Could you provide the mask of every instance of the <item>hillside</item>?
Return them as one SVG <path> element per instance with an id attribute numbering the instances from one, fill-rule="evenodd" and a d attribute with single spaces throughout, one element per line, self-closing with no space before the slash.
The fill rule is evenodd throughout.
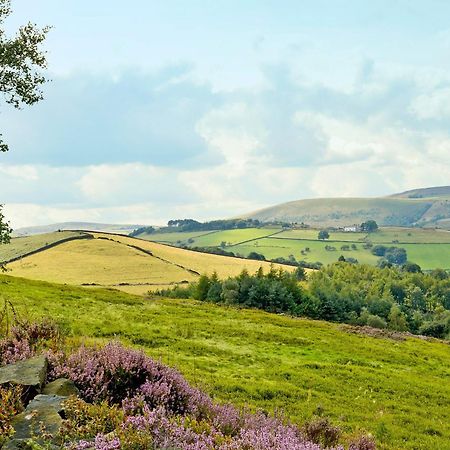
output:
<path id="1" fill-rule="evenodd" d="M 376 220 L 381 226 L 409 226 L 450 228 L 450 186 L 414 190 L 387 197 L 373 198 L 331 198 L 309 199 L 294 201 L 273 206 L 241 216 L 245 218 L 257 219 L 266 222 L 279 221 L 305 223 L 312 226 L 323 227 L 333 226 L 338 227 L 355 224 L 371 219 Z"/>
<path id="2" fill-rule="evenodd" d="M 108 232 L 113 232 L 123 234 L 128 234 L 135 229 L 143 226 L 144 225 L 130 224 L 111 224 L 103 223 L 81 222 L 64 222 L 47 225 L 25 227 L 19 228 L 14 230 L 13 235 L 14 237 L 56 232 L 58 231 L 77 230 L 101 231 Z"/>
<path id="3" fill-rule="evenodd" d="M 450 199 L 450 186 L 440 186 L 438 187 L 422 188 L 410 190 L 400 193 L 394 194 L 390 197 L 401 198 L 437 198 Z"/>
<path id="4" fill-rule="evenodd" d="M 89 290 L 0 275 L 1 293 L 11 300 L 22 317 L 34 318 L 50 316 L 68 332 L 74 344 L 101 342 L 114 338 L 142 349 L 149 355 L 178 368 L 194 384 L 202 387 L 216 399 L 252 409 L 259 408 L 271 413 L 280 408 L 293 421 L 301 424 L 315 413 L 330 417 L 333 422 L 343 428 L 347 436 L 359 430 L 368 431 L 376 437 L 380 449 L 448 449 L 450 438 L 449 384 L 445 382 L 450 375 L 450 356 L 447 343 L 408 337 L 364 334 L 369 330 L 318 321 L 298 319 L 251 310 L 243 310 L 187 300 L 145 299 L 123 293 L 98 289 Z"/>
<path id="5" fill-rule="evenodd" d="M 254 273 L 261 266 L 268 271 L 270 267 L 269 263 L 195 252 L 120 235 L 100 233 L 82 233 L 82 238 L 56 240 L 57 237 L 69 237 L 68 231 L 47 235 L 42 235 L 12 239 L 11 244 L 1 247 L 0 251 L 4 261 L 15 259 L 18 254 L 23 257 L 6 265 L 10 275 L 32 279 L 76 285 L 110 287 L 133 293 L 142 294 L 150 290 L 195 281 L 203 273 L 217 272 L 220 277 L 237 276 L 244 268 Z M 33 252 L 28 257 L 23 255 L 24 242 L 28 250 L 33 244 Z M 54 239 L 57 245 L 47 246 L 49 238 Z M 43 246 L 43 251 L 38 251 L 39 245 Z M 14 258 L 7 258 L 8 254 Z M 288 271 L 293 267 L 286 267 Z"/>
<path id="6" fill-rule="evenodd" d="M 56 245 L 73 240 L 82 239 L 87 239 L 91 237 L 86 233 L 75 231 L 59 231 L 61 232 L 56 232 L 34 235 L 12 238 L 9 244 L 0 245 L 0 264 L 3 263 L 10 262 L 23 257 L 49 248 Z"/>

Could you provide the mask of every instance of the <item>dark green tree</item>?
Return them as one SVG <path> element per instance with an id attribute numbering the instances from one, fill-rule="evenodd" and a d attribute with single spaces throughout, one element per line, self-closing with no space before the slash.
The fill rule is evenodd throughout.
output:
<path id="1" fill-rule="evenodd" d="M 329 235 L 328 231 L 324 230 L 320 230 L 318 234 L 318 239 L 321 240 L 329 239 L 330 236 Z"/>
<path id="2" fill-rule="evenodd" d="M 370 232 L 375 232 L 378 228 L 378 224 L 373 220 L 369 220 L 367 221 L 362 223 L 360 227 L 363 232 L 372 233 Z"/>

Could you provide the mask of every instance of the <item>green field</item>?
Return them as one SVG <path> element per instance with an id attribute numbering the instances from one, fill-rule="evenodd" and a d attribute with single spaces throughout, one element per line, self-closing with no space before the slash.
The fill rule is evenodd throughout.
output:
<path id="1" fill-rule="evenodd" d="M 430 342 L 410 337 L 400 340 L 363 335 L 349 327 L 317 321 L 298 319 L 251 310 L 244 310 L 185 300 L 146 299 L 115 291 L 96 289 L 89 290 L 5 276 L 0 276 L 0 297 L 11 300 L 22 316 L 33 318 L 48 316 L 59 322 L 70 334 L 74 345 L 116 339 L 143 349 L 150 355 L 180 369 L 189 381 L 204 388 L 216 399 L 272 412 L 280 408 L 295 422 L 302 423 L 319 410 L 344 429 L 347 436 L 361 429 L 375 435 L 381 449 L 450 449 L 450 353 L 448 343 Z"/>
<path id="2" fill-rule="evenodd" d="M 343 241 L 331 242 L 327 242 L 302 240 L 302 241 L 273 238 L 266 238 L 241 245 L 233 246 L 231 250 L 246 257 L 251 252 L 255 252 L 263 254 L 268 259 L 272 259 L 280 256 L 287 258 L 291 255 L 295 256 L 298 261 L 303 260 L 311 263 L 319 261 L 325 264 L 336 262 L 341 255 L 356 258 L 361 263 L 372 264 L 376 264 L 378 257 L 374 256 L 368 251 L 363 249 L 361 244 L 357 244 L 357 250 L 344 251 L 340 249 L 342 245 L 348 245 L 348 242 Z M 324 249 L 326 245 L 334 246 L 337 251 L 328 251 Z M 308 247 L 311 250 L 302 255 L 301 251 Z"/>
<path id="3" fill-rule="evenodd" d="M 177 241 L 182 241 L 185 245 L 204 247 L 220 247 L 223 242 L 227 243 L 223 248 L 238 255 L 246 257 L 252 252 L 261 253 L 268 259 L 293 255 L 297 261 L 303 260 L 310 263 L 319 262 L 327 264 L 337 261 L 340 256 L 356 258 L 360 263 L 376 265 L 379 258 L 371 254 L 370 250 L 362 248 L 365 242 L 390 246 L 398 246 L 406 249 L 409 260 L 420 265 L 425 270 L 438 268 L 450 269 L 450 232 L 443 230 L 391 227 L 385 227 L 372 234 L 354 232 L 330 231 L 330 238 L 324 242 L 317 239 L 319 229 L 304 229 L 286 230 L 259 228 L 219 231 L 194 236 L 193 233 L 169 233 L 140 236 L 153 241 L 158 241 L 162 236 L 173 245 L 177 245 Z M 342 245 L 356 245 L 357 249 L 341 250 Z M 328 251 L 324 248 L 328 246 L 336 247 L 336 251 Z M 302 253 L 306 248 L 310 248 L 309 252 Z"/>
<path id="4" fill-rule="evenodd" d="M 208 247 L 220 246 L 224 241 L 227 246 L 233 245 L 250 240 L 258 239 L 267 236 L 280 232 L 282 228 L 251 228 L 247 229 L 240 229 L 219 231 L 201 232 L 190 232 L 156 233 L 141 235 L 138 237 L 157 242 L 176 244 L 187 244 L 191 246 Z M 188 242 L 189 238 L 193 241 Z"/>
<path id="5" fill-rule="evenodd" d="M 157 242 L 172 244 L 188 244 L 188 240 L 197 238 L 200 236 L 210 233 L 215 233 L 215 231 L 209 232 L 200 231 L 198 232 L 180 232 L 162 233 L 142 234 L 138 236 L 142 239 L 146 239 Z"/>

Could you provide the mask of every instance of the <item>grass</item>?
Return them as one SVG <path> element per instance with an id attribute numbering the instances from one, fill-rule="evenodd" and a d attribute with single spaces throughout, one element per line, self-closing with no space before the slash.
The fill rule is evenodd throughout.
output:
<path id="1" fill-rule="evenodd" d="M 207 247 L 212 246 L 219 246 L 224 241 L 228 247 L 245 241 L 259 239 L 263 237 L 268 236 L 281 231 L 281 228 L 250 228 L 248 229 L 226 230 L 210 234 L 204 235 L 195 239 L 194 240 L 193 246 L 203 246 Z"/>
<path id="2" fill-rule="evenodd" d="M 94 285 L 113 287 L 135 294 L 142 294 L 172 284 L 195 281 L 203 273 L 211 274 L 215 270 L 221 278 L 238 275 L 244 268 L 253 273 L 261 266 L 267 271 L 271 268 L 269 263 L 195 252 L 125 236 L 92 232 L 93 239 L 77 240 L 64 243 L 6 265 L 10 275 L 38 280 L 77 285 Z M 294 270 L 289 266 L 285 266 L 286 270 Z"/>
<path id="3" fill-rule="evenodd" d="M 191 301 L 146 299 L 111 290 L 84 289 L 0 276 L 0 296 L 12 300 L 21 314 L 35 318 L 49 315 L 72 333 L 72 343 L 103 341 L 114 338 L 143 349 L 150 355 L 178 368 L 191 382 L 204 388 L 217 399 L 272 412 L 280 407 L 294 422 L 301 423 L 320 410 L 343 428 L 348 435 L 360 430 L 371 432 L 377 437 L 381 449 L 450 449 L 450 354 L 448 343 L 429 342 L 414 338 L 395 340 L 352 333 L 340 325 L 275 315 L 253 310 L 242 310 Z"/>
<path id="4" fill-rule="evenodd" d="M 195 275 L 184 269 L 151 256 L 133 248 L 115 242 L 97 239 L 92 240 L 70 241 L 7 265 L 11 275 L 33 279 L 78 285 L 87 284 L 94 284 L 104 286 L 119 286 L 123 284 L 145 284 L 135 289 L 145 292 L 149 289 L 148 283 L 159 284 L 174 282 L 191 281 L 196 279 Z"/>
<path id="5" fill-rule="evenodd" d="M 170 244 L 188 244 L 188 239 L 194 239 L 205 234 L 211 233 L 215 233 L 215 231 L 211 231 L 207 232 L 203 231 L 199 231 L 197 232 L 182 232 L 160 233 L 153 233 L 149 234 L 145 233 L 139 235 L 139 238 L 157 242 L 165 243 Z"/>
<path id="6" fill-rule="evenodd" d="M 391 243 L 396 240 L 400 243 L 417 243 L 421 244 L 432 243 L 450 243 L 450 231 L 429 229 L 389 228 L 383 228 L 378 231 L 369 235 L 368 239 L 375 243 Z"/>
<path id="7" fill-rule="evenodd" d="M 450 243 L 446 244 L 401 244 L 401 246 L 407 250 L 408 259 L 420 265 L 424 270 L 428 270 L 436 268 L 450 269 Z"/>
<path id="8" fill-rule="evenodd" d="M 12 238 L 10 243 L 5 245 L 0 245 L 0 262 L 6 262 L 34 251 L 41 248 L 61 241 L 69 238 L 81 236 L 85 233 L 68 231 L 63 231 L 59 232 L 48 233 L 23 237 Z"/>

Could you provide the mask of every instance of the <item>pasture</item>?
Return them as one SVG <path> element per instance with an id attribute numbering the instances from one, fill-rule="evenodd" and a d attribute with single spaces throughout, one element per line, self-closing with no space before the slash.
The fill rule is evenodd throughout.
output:
<path id="1" fill-rule="evenodd" d="M 370 336 L 348 326 L 295 318 L 192 301 L 144 298 L 104 289 L 84 289 L 16 278 L 2 275 L 0 279 L 0 297 L 10 299 L 23 318 L 52 317 L 70 334 L 72 345 L 89 344 L 115 339 L 136 347 L 178 369 L 193 383 L 202 387 L 216 399 L 252 409 L 260 408 L 270 413 L 280 409 L 292 420 L 300 424 L 317 414 L 330 417 L 349 437 L 360 430 L 372 433 L 377 439 L 380 449 L 394 450 L 427 448 L 448 449 L 450 440 L 450 384 L 450 355 L 448 343 L 408 337 L 397 339 Z"/>
<path id="2" fill-rule="evenodd" d="M 409 260 L 420 265 L 425 271 L 439 267 L 450 270 L 450 231 L 414 228 L 384 227 L 374 233 L 331 231 L 329 239 L 322 241 L 318 240 L 318 229 L 303 229 L 285 230 L 273 228 L 252 228 L 241 230 L 231 230 L 211 232 L 195 236 L 188 232 L 183 240 L 183 233 L 173 233 L 177 238 L 170 241 L 171 233 L 144 235 L 143 238 L 156 241 L 164 236 L 166 241 L 174 245 L 184 244 L 189 246 L 210 247 L 220 247 L 241 256 L 246 257 L 253 251 L 264 255 L 266 259 L 281 257 L 288 258 L 291 254 L 299 261 L 303 260 L 310 263 L 319 262 L 326 264 L 336 262 L 340 256 L 355 258 L 361 263 L 376 264 L 379 258 L 373 255 L 370 250 L 363 247 L 365 243 L 379 244 L 406 248 Z M 326 246 L 335 248 L 335 250 L 326 249 Z M 351 249 L 346 249 L 347 244 Z"/>

